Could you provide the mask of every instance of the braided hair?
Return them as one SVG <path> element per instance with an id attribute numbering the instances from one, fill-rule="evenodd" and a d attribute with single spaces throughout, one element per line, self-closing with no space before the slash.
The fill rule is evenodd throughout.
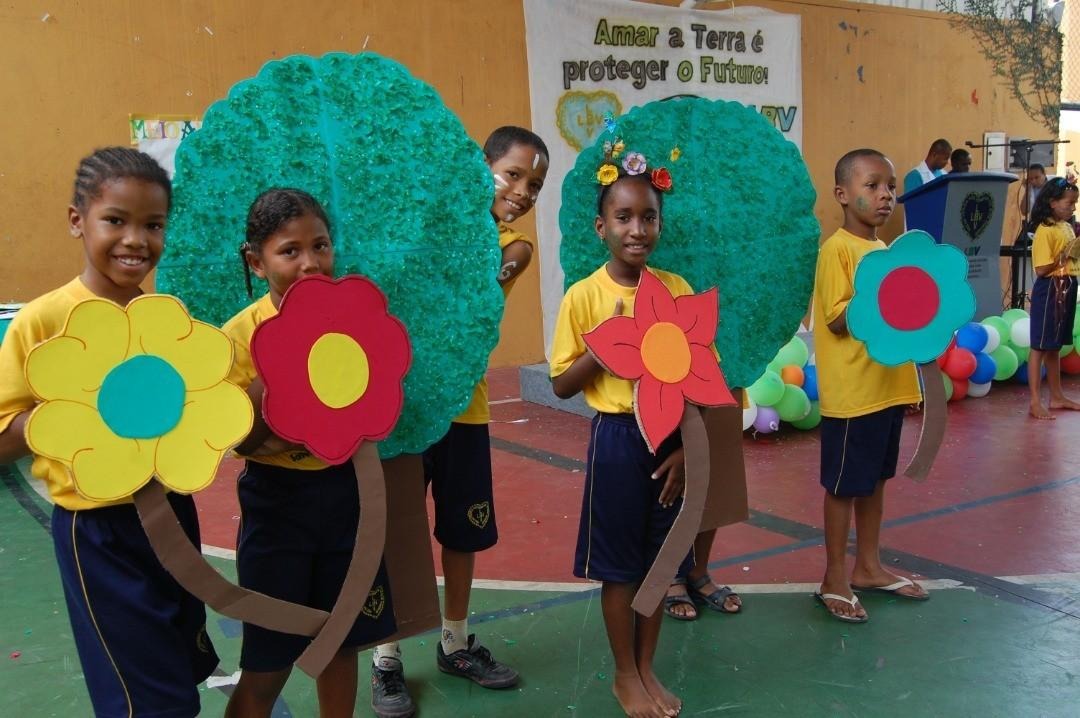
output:
<path id="1" fill-rule="evenodd" d="M 320 203 L 310 194 L 302 190 L 291 188 L 271 188 L 259 194 L 250 207 L 247 218 L 245 242 L 240 245 L 239 252 L 244 269 L 246 286 L 249 297 L 253 297 L 253 287 L 250 267 L 247 260 L 247 252 L 258 253 L 268 238 L 277 232 L 292 219 L 310 214 L 321 220 L 330 234 L 331 223 Z"/>
<path id="2" fill-rule="evenodd" d="M 167 202 L 171 202 L 171 182 L 166 171 L 150 156 L 138 150 L 127 147 L 107 147 L 98 149 L 81 160 L 77 169 L 73 192 L 72 205 L 80 212 L 85 212 L 91 203 L 101 196 L 104 185 L 112 181 L 129 178 L 136 179 L 159 185 L 165 190 Z"/>

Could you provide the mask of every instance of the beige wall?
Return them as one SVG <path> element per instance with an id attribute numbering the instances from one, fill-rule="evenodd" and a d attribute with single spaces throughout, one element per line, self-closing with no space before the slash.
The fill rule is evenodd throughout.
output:
<path id="1" fill-rule="evenodd" d="M 64 216 L 77 159 L 96 146 L 127 143 L 127 113 L 198 114 L 236 82 L 254 74 L 265 61 L 291 54 L 368 49 L 397 59 L 435 87 L 477 140 L 502 123 L 530 124 L 528 84 L 522 8 L 516 0 L 309 0 L 299 3 L 276 0 L 183 0 L 156 6 L 126 0 L 21 2 L 0 15 L 0 83 L 7 100 L 0 124 L 0 301 L 24 301 L 71 278 L 81 265 L 80 247 L 67 234 Z M 921 160 L 930 141 L 941 135 L 958 145 L 967 139 L 978 141 L 984 130 L 1003 130 L 1014 136 L 1042 136 L 995 81 L 975 45 L 938 14 L 822 0 L 812 4 L 767 1 L 752 3 L 803 16 L 804 152 L 819 195 L 817 214 L 827 232 L 837 225 L 841 214 L 831 198 L 832 166 L 841 153 L 858 146 L 875 146 L 893 157 L 900 176 Z M 497 366 L 543 360 L 537 271 L 531 269 L 518 283 L 508 305 L 501 342 L 491 361 Z M 897 234 L 903 223 L 899 214 L 887 227 L 888 237 Z M 522 229 L 533 233 L 531 218 L 525 218 Z"/>

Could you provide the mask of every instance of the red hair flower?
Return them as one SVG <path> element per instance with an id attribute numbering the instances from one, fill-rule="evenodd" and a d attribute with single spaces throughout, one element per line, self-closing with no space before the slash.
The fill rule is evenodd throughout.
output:
<path id="1" fill-rule="evenodd" d="M 634 316 L 615 316 L 603 322 L 583 337 L 588 348 L 606 369 L 620 378 L 635 381 L 635 413 L 643 436 L 652 453 L 679 426 L 686 401 L 703 406 L 735 405 L 711 346 L 718 322 L 717 290 L 713 288 L 703 293 L 674 298 L 667 287 L 649 271 L 642 271 L 634 304 Z"/>
<path id="2" fill-rule="evenodd" d="M 663 167 L 652 170 L 651 175 L 651 184 L 657 189 L 662 192 L 667 192 L 671 190 L 673 185 L 672 179 L 668 170 Z"/>
<path id="3" fill-rule="evenodd" d="M 273 431 L 284 439 L 304 444 L 316 457 L 330 464 L 339 464 L 351 458 L 363 440 L 377 441 L 385 438 L 393 431 L 404 402 L 403 381 L 411 362 L 411 350 L 406 329 L 398 319 L 388 313 L 387 300 L 375 283 L 365 277 L 353 275 L 334 280 L 322 275 L 310 275 L 296 282 L 283 296 L 279 314 L 260 325 L 252 337 L 251 347 L 254 363 L 266 387 L 262 413 Z"/>

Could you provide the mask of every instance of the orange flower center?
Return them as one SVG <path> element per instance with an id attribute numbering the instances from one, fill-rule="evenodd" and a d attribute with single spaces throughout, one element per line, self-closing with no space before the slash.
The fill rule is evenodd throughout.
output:
<path id="1" fill-rule="evenodd" d="M 642 340 L 641 350 L 642 360 L 649 373 L 664 383 L 678 383 L 688 375 L 691 365 L 691 353 L 686 337 L 682 330 L 674 324 L 666 322 L 657 322 L 646 331 Z"/>

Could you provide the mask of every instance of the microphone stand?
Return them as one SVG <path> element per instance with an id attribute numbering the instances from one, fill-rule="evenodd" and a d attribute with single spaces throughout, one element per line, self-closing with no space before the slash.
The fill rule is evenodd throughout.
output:
<path id="1" fill-rule="evenodd" d="M 975 144 L 970 141 L 965 141 L 965 146 L 975 149 L 1000 147 L 1020 150 L 1024 152 L 1024 202 L 1020 207 L 1020 228 L 1011 246 L 1003 246 L 1000 251 L 1001 256 L 1011 257 L 1010 308 L 1025 308 L 1028 298 L 1027 286 L 1028 272 L 1028 264 L 1031 254 L 1028 233 L 1028 215 L 1031 209 L 1031 188 L 1026 184 L 1031 165 L 1031 156 L 1034 146 L 1065 144 L 1070 140 L 1015 140 L 1006 143 L 992 144 Z"/>

